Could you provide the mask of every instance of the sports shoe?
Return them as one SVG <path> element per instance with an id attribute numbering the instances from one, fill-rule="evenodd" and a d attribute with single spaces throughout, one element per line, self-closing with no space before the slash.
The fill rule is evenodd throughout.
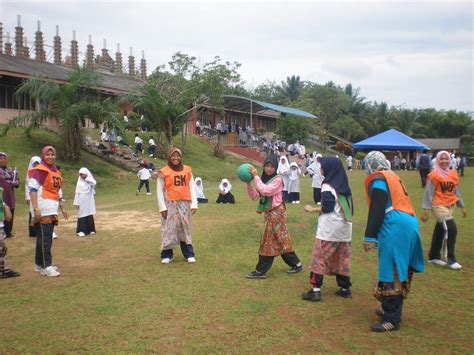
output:
<path id="1" fill-rule="evenodd" d="M 93 231 L 89 233 L 91 234 L 89 235 L 95 235 L 97 233 Z"/>
<path id="2" fill-rule="evenodd" d="M 35 266 L 34 271 L 37 272 L 41 272 L 42 268 L 40 265 L 35 264 Z M 56 270 L 59 268 L 56 266 L 51 265 L 52 268 Z"/>
<path id="3" fill-rule="evenodd" d="M 427 261 L 429 262 L 427 263 L 440 266 L 444 266 L 448 264 L 444 261 L 440 259 L 432 259 Z"/>
<path id="4" fill-rule="evenodd" d="M 321 205 L 321 202 L 317 202 L 317 205 Z"/>
<path id="5" fill-rule="evenodd" d="M 53 239 L 57 239 L 58 237 L 58 235 L 54 232 L 53 231 L 52 237 Z"/>
<path id="6" fill-rule="evenodd" d="M 288 270 L 287 271 L 288 274 L 293 274 L 297 273 L 303 269 L 303 265 L 300 263 L 297 264 L 293 266 Z"/>
<path id="7" fill-rule="evenodd" d="M 138 189 L 137 191 L 136 189 L 136 195 L 140 194 L 139 193 Z"/>
<path id="8" fill-rule="evenodd" d="M 321 301 L 321 291 L 314 291 L 312 287 L 310 290 L 302 294 L 302 299 L 305 300 L 314 302 L 318 302 Z"/>
<path id="9" fill-rule="evenodd" d="M 171 261 L 171 259 L 169 258 L 163 258 L 161 261 L 162 264 L 169 264 Z"/>
<path id="10" fill-rule="evenodd" d="M 352 298 L 352 294 L 350 289 L 345 289 L 340 288 L 339 290 L 335 292 L 336 295 L 343 298 Z"/>
<path id="11" fill-rule="evenodd" d="M 451 263 L 447 266 L 451 269 L 454 270 L 458 270 L 462 268 L 462 265 L 457 262 L 453 262 L 455 263 Z"/>
<path id="12" fill-rule="evenodd" d="M 146 195 L 152 195 L 152 193 L 151 192 L 147 192 Z"/>
<path id="13" fill-rule="evenodd" d="M 187 262 L 190 263 L 195 263 L 196 261 L 197 260 L 193 257 L 191 257 L 187 259 Z"/>
<path id="14" fill-rule="evenodd" d="M 84 232 L 80 232 L 76 234 L 78 235 L 76 236 L 81 237 L 85 237 L 85 233 Z"/>
<path id="15" fill-rule="evenodd" d="M 257 271 L 254 271 L 244 276 L 247 278 L 252 279 L 266 279 L 267 277 L 266 275 L 261 273 Z"/>
<path id="16" fill-rule="evenodd" d="M 41 275 L 49 277 L 56 277 L 60 275 L 60 273 L 54 267 L 50 266 L 47 267 L 41 270 Z"/>
<path id="17" fill-rule="evenodd" d="M 374 323 L 371 327 L 371 330 L 375 332 L 381 332 L 396 331 L 400 329 L 399 325 L 394 325 L 393 323 L 385 321 L 381 321 L 383 322 Z"/>
<path id="18" fill-rule="evenodd" d="M 296 204 L 300 204 L 300 201 L 298 200 L 299 201 L 295 201 Z"/>
<path id="19" fill-rule="evenodd" d="M 7 270 L 9 271 L 5 271 L 0 274 L 0 278 L 11 278 L 20 276 L 21 274 L 12 270 Z"/>

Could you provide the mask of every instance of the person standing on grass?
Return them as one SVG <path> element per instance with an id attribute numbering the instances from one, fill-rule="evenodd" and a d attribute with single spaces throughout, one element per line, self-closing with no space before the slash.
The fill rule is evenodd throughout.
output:
<path id="1" fill-rule="evenodd" d="M 13 169 L 7 166 L 8 162 L 8 155 L 4 152 L 0 152 L 0 185 L 3 189 L 3 199 L 7 205 L 8 205 L 12 215 L 11 221 L 4 221 L 4 231 L 6 235 L 6 238 L 13 238 L 14 234 L 12 233 L 14 220 L 15 204 L 15 189 L 18 188 L 20 183 L 18 174 L 16 168 Z"/>
<path id="2" fill-rule="evenodd" d="M 30 201 L 30 196 L 28 184 L 29 182 L 28 172 L 25 179 L 25 196 L 26 204 L 28 205 L 29 209 L 29 216 L 28 223 L 29 233 L 29 237 L 36 237 L 34 224 L 35 225 L 34 217 L 34 213 L 32 205 Z M 28 171 L 33 168 L 37 166 L 41 161 L 41 159 L 39 156 L 35 156 L 30 159 L 30 160 L 28 168 Z"/>
<path id="3" fill-rule="evenodd" d="M 454 205 L 462 209 L 463 218 L 467 218 L 467 213 L 460 195 L 459 182 L 459 177 L 455 169 L 450 170 L 451 160 L 450 154 L 446 151 L 440 151 L 436 157 L 434 170 L 429 174 L 423 202 L 423 210 L 422 221 L 426 223 L 428 220 L 428 210 L 430 210 L 436 219 L 436 223 L 432 239 L 428 262 L 431 264 L 445 266 L 445 265 L 454 270 L 463 268 L 457 261 L 455 255 L 455 247 L 457 232 L 457 228 L 454 219 Z M 443 247 L 443 255 L 440 254 Z"/>
<path id="4" fill-rule="evenodd" d="M 96 213 L 95 198 L 94 200 L 96 181 L 91 173 L 87 168 L 83 167 L 79 171 L 78 175 L 78 180 L 76 185 L 75 196 L 73 204 L 78 209 L 76 233 L 78 237 L 83 237 L 96 234 L 94 219 L 94 214 Z"/>
<path id="5" fill-rule="evenodd" d="M 157 197 L 159 210 L 161 214 L 161 232 L 162 236 L 161 255 L 161 263 L 168 264 L 173 260 L 173 250 L 175 246 L 179 244 L 184 258 L 190 263 L 196 263 L 195 255 L 192 243 L 191 230 L 191 215 L 197 211 L 198 206 L 195 181 L 194 180 L 191 167 L 182 164 L 182 152 L 177 148 L 171 148 L 168 154 L 168 164 L 159 171 L 157 186 Z"/>
<path id="6" fill-rule="evenodd" d="M 377 151 L 373 151 L 366 155 L 366 168 L 369 175 L 365 181 L 366 194 L 369 207 L 369 211 L 363 246 L 366 252 L 374 248 L 378 249 L 378 263 L 379 267 L 378 284 L 374 291 L 374 296 L 381 302 L 382 308 L 374 311 L 382 320 L 372 325 L 371 330 L 377 332 L 386 332 L 400 329 L 403 301 L 409 293 L 413 272 L 424 272 L 424 263 L 422 246 L 419 233 L 419 226 L 414 209 L 402 180 L 390 169 L 390 164 L 383 153 Z"/>
<path id="7" fill-rule="evenodd" d="M 135 142 L 135 155 L 142 154 L 142 147 L 143 141 L 139 136 L 137 132 L 135 135 L 134 144 Z"/>
<path id="8" fill-rule="evenodd" d="M 0 278 L 9 278 L 16 277 L 20 276 L 20 273 L 14 271 L 9 268 L 8 260 L 7 255 L 7 248 L 5 242 L 4 221 L 10 221 L 12 217 L 11 212 L 9 208 L 3 201 L 3 188 L 0 187 Z"/>
<path id="9" fill-rule="evenodd" d="M 290 170 L 288 176 L 289 180 L 288 187 L 289 198 L 288 202 L 290 202 L 293 204 L 299 204 L 300 202 L 300 184 L 301 170 L 297 163 L 293 161 L 290 165 Z"/>
<path id="10" fill-rule="evenodd" d="M 259 260 L 254 271 L 246 275 L 246 278 L 253 279 L 263 279 L 267 278 L 267 273 L 271 268 L 273 261 L 276 256 L 281 256 L 286 264 L 291 267 L 286 273 L 294 274 L 302 270 L 303 266 L 293 249 L 291 236 L 286 225 L 286 209 L 284 205 L 282 193 L 283 189 L 283 180 L 281 176 L 277 175 L 278 160 L 273 154 L 265 159 L 263 172 L 260 178 L 255 167 L 250 166 L 248 170 L 253 176 L 255 188 L 252 187 L 251 182 L 247 182 L 247 193 L 252 200 L 258 200 L 257 213 L 263 213 L 265 218 L 265 230 L 260 242 Z"/>
<path id="11" fill-rule="evenodd" d="M 321 167 L 320 163 L 322 156 L 321 154 L 315 154 L 313 163 L 308 167 L 307 171 L 310 175 L 312 179 L 313 197 L 315 204 L 321 205 L 321 188 L 324 177 L 321 173 Z"/>
<path id="12" fill-rule="evenodd" d="M 61 173 L 57 168 L 55 164 L 56 160 L 56 149 L 51 146 L 47 146 L 42 149 L 41 159 L 41 163 L 29 170 L 29 182 L 30 200 L 33 208 L 35 219 L 36 237 L 35 270 L 45 276 L 52 277 L 56 277 L 60 275 L 59 271 L 52 264 L 52 254 L 51 252 L 54 226 L 58 224 L 58 209 L 61 209 L 66 220 L 68 219 L 67 212 L 63 209 L 60 197 L 60 192 L 64 182 Z"/>
<path id="13" fill-rule="evenodd" d="M 147 195 L 151 195 L 149 184 L 149 181 L 151 177 L 151 175 L 150 171 L 147 166 L 147 163 L 143 162 L 140 165 L 140 169 L 137 174 L 137 175 L 139 179 L 139 183 L 137 187 L 136 194 L 137 195 L 139 194 L 144 184 L 145 186 Z"/>
<path id="14" fill-rule="evenodd" d="M 289 199 L 289 195 L 288 190 L 289 181 L 290 165 L 287 156 L 283 155 L 282 155 L 279 162 L 276 173 L 281 176 L 283 183 L 283 199 L 286 203 Z"/>
<path id="15" fill-rule="evenodd" d="M 305 211 L 319 213 L 317 228 L 312 257 L 310 280 L 312 287 L 308 292 L 302 294 L 302 299 L 310 301 L 320 301 L 324 275 L 335 275 L 339 289 L 335 295 L 344 298 L 351 298 L 350 266 L 351 258 L 352 221 L 353 209 L 352 193 L 350 189 L 346 172 L 340 159 L 333 157 L 326 157 L 321 159 L 321 174 L 325 176 L 322 186 L 322 202 L 321 207 L 304 206 Z"/>

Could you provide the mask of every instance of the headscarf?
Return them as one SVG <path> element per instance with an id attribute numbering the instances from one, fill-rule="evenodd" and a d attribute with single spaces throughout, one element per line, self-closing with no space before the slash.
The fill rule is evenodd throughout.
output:
<path id="1" fill-rule="evenodd" d="M 41 163 L 41 157 L 37 156 L 33 156 L 30 160 L 28 167 L 27 172 L 26 180 L 24 181 L 28 181 L 29 176 L 28 175 L 28 171 L 33 168 L 35 163 Z"/>
<path id="2" fill-rule="evenodd" d="M 181 171 L 183 170 L 183 166 L 182 162 L 178 165 L 177 166 L 172 164 L 171 161 L 171 157 L 175 152 L 179 152 L 178 153 L 182 159 L 182 153 L 180 149 L 173 147 L 172 149 L 171 147 L 168 153 L 168 157 L 167 162 L 168 160 L 168 165 L 172 170 L 177 171 Z"/>
<path id="3" fill-rule="evenodd" d="M 321 166 L 324 173 L 324 177 L 323 184 L 326 183 L 333 187 L 339 195 L 349 196 L 352 194 L 349 185 L 347 176 L 341 161 L 339 158 L 333 157 L 323 157 L 321 160 Z"/>
<path id="4" fill-rule="evenodd" d="M 52 146 L 46 146 L 42 148 L 41 155 L 41 164 L 42 164 L 47 167 L 52 171 L 56 171 L 58 170 L 56 166 L 48 164 L 45 160 L 45 157 L 48 151 L 52 150 L 56 156 L 56 149 Z"/>
<path id="5" fill-rule="evenodd" d="M 449 152 L 443 150 L 439 152 L 438 152 L 435 159 L 434 168 L 433 170 L 439 175 L 443 177 L 445 177 L 449 175 L 450 171 L 449 167 L 451 166 L 451 162 L 452 158 Z M 447 155 L 450 160 L 450 163 L 446 169 L 443 169 L 440 164 L 440 160 L 442 156 L 443 155 Z"/>
<path id="6" fill-rule="evenodd" d="M 265 173 L 265 169 L 263 169 L 263 174 L 262 172 L 261 178 L 262 182 L 266 184 L 269 181 L 274 177 L 277 175 L 277 168 L 279 164 L 278 161 L 277 157 L 274 155 L 270 155 L 264 160 L 263 167 L 268 164 L 272 164 L 275 168 L 275 170 L 274 174 L 270 175 L 268 175 Z"/>
<path id="7" fill-rule="evenodd" d="M 196 190 L 197 194 L 197 198 L 205 198 L 204 191 L 203 183 L 201 178 L 200 177 L 196 177 L 195 180 Z M 199 185 L 198 183 L 199 181 Z"/>
<path id="8" fill-rule="evenodd" d="M 277 174 L 284 174 L 288 173 L 290 165 L 286 156 L 285 157 L 284 155 L 280 157 L 279 163 L 277 169 Z M 284 162 L 281 161 L 284 160 Z"/>
<path id="9" fill-rule="evenodd" d="M 379 151 L 371 151 L 366 155 L 365 159 L 366 165 L 365 163 L 367 173 L 370 174 L 380 170 L 391 170 L 391 165 L 389 161 L 388 161 L 383 153 Z"/>
<path id="10" fill-rule="evenodd" d="M 227 179 L 225 178 L 223 179 L 222 179 L 219 185 L 219 190 L 225 194 L 226 194 L 231 191 L 232 185 L 229 183 L 231 182 Z M 227 183 L 227 186 L 224 186 L 224 183 Z"/>
<path id="11" fill-rule="evenodd" d="M 292 162 L 290 165 L 289 175 L 289 179 L 293 181 L 293 180 L 297 180 L 301 174 L 301 170 L 296 162 Z M 298 168 L 296 170 L 290 169 L 294 166 Z"/>
<path id="12" fill-rule="evenodd" d="M 7 153 L 3 152 L 0 152 L 0 157 L 7 158 L 8 157 Z"/>
<path id="13" fill-rule="evenodd" d="M 95 190 L 96 182 L 92 174 L 87 168 L 83 167 L 79 170 L 79 174 L 85 174 L 88 176 L 84 179 L 79 175 L 77 183 L 75 192 L 80 193 L 87 194 L 92 190 L 93 194 L 95 194 Z"/>

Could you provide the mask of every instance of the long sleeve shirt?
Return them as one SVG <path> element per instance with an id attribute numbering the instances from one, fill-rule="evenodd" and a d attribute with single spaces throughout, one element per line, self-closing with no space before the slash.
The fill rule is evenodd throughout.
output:
<path id="1" fill-rule="evenodd" d="M 157 198 L 159 210 L 160 212 L 168 210 L 167 209 L 165 193 L 165 183 L 163 178 L 162 177 L 158 177 L 157 182 Z M 193 209 L 197 209 L 198 205 L 196 187 L 195 181 L 192 175 L 191 174 L 191 179 L 189 184 L 191 197 L 191 201 L 190 208 Z"/>
<path id="2" fill-rule="evenodd" d="M 260 177 L 257 174 L 254 178 L 255 186 L 255 190 L 252 186 L 250 182 L 247 183 L 247 192 L 249 196 L 252 200 L 257 200 L 260 195 L 265 196 L 272 196 L 272 209 L 282 204 L 283 200 L 282 195 L 283 185 L 283 181 L 280 176 L 275 178 L 268 184 L 263 183 Z"/>

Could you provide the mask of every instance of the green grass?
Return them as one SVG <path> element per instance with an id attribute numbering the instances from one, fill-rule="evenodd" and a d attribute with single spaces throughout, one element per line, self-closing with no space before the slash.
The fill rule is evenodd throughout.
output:
<path id="1" fill-rule="evenodd" d="M 472 307 L 474 299 L 473 280 L 473 196 L 474 168 L 467 168 L 461 186 L 469 217 L 463 220 L 456 211 L 458 230 L 457 256 L 464 269 L 456 271 L 426 265 L 425 273 L 415 275 L 411 292 L 405 304 L 401 331 L 387 334 L 374 334 L 367 329 L 376 319 L 372 312 L 378 305 L 371 293 L 377 274 L 377 254 L 363 252 L 361 245 L 367 214 L 363 185 L 365 174 L 359 171 L 349 174 L 356 207 L 353 238 L 352 276 L 354 298 L 350 300 L 337 299 L 333 292 L 337 289 L 334 278 L 327 276 L 323 290 L 323 301 L 318 304 L 301 301 L 300 294 L 309 288 L 308 271 L 315 232 L 316 215 L 303 213 L 303 205 L 313 202 L 309 179 L 302 179 L 302 205 L 288 205 L 288 226 L 293 237 L 295 250 L 305 265 L 305 272 L 290 276 L 286 274 L 287 267 L 280 258 L 276 259 L 267 280 L 247 280 L 244 275 L 255 268 L 263 218 L 255 213 L 255 204 L 246 196 L 245 185 L 235 179 L 235 169 L 242 162 L 237 159 L 218 160 L 211 156 L 212 147 L 191 137 L 183 161 L 193 167 L 195 176 L 203 176 L 208 204 L 199 206 L 192 228 L 197 263 L 192 265 L 185 262 L 177 248 L 172 264 L 162 266 L 159 259 L 160 245 L 159 217 L 155 196 L 134 196 L 136 177 L 85 153 L 82 164 L 61 164 L 66 176 L 67 209 L 73 214 L 72 201 L 77 169 L 83 165 L 92 169 L 98 181 L 96 218 L 98 233 L 95 237 L 81 239 L 74 236 L 75 218 L 61 223 L 57 230 L 60 236 L 54 243 L 53 257 L 61 272 L 60 278 L 48 279 L 33 272 L 34 242 L 26 237 L 27 210 L 19 190 L 15 224 L 17 239 L 7 241 L 11 267 L 23 273 L 20 278 L 0 280 L 3 304 L 0 311 L 3 327 L 0 337 L 0 352 L 169 352 L 174 353 L 263 352 L 267 353 L 364 352 L 390 353 L 399 352 L 473 353 L 474 349 L 471 339 L 474 332 Z M 57 144 L 56 136 L 40 130 L 28 140 L 20 130 L 14 130 L 5 138 L 0 138 L 0 149 L 11 153 L 10 165 L 19 167 L 23 177 L 29 159 L 47 141 Z M 217 185 L 224 176 L 231 180 L 237 203 L 233 206 L 216 205 Z M 415 206 L 420 206 L 422 197 L 418 174 L 414 172 L 401 172 L 402 177 Z M 421 224 L 421 233 L 426 255 L 435 221 L 431 217 L 427 224 Z M 157 160 L 159 167 L 165 162 Z"/>

